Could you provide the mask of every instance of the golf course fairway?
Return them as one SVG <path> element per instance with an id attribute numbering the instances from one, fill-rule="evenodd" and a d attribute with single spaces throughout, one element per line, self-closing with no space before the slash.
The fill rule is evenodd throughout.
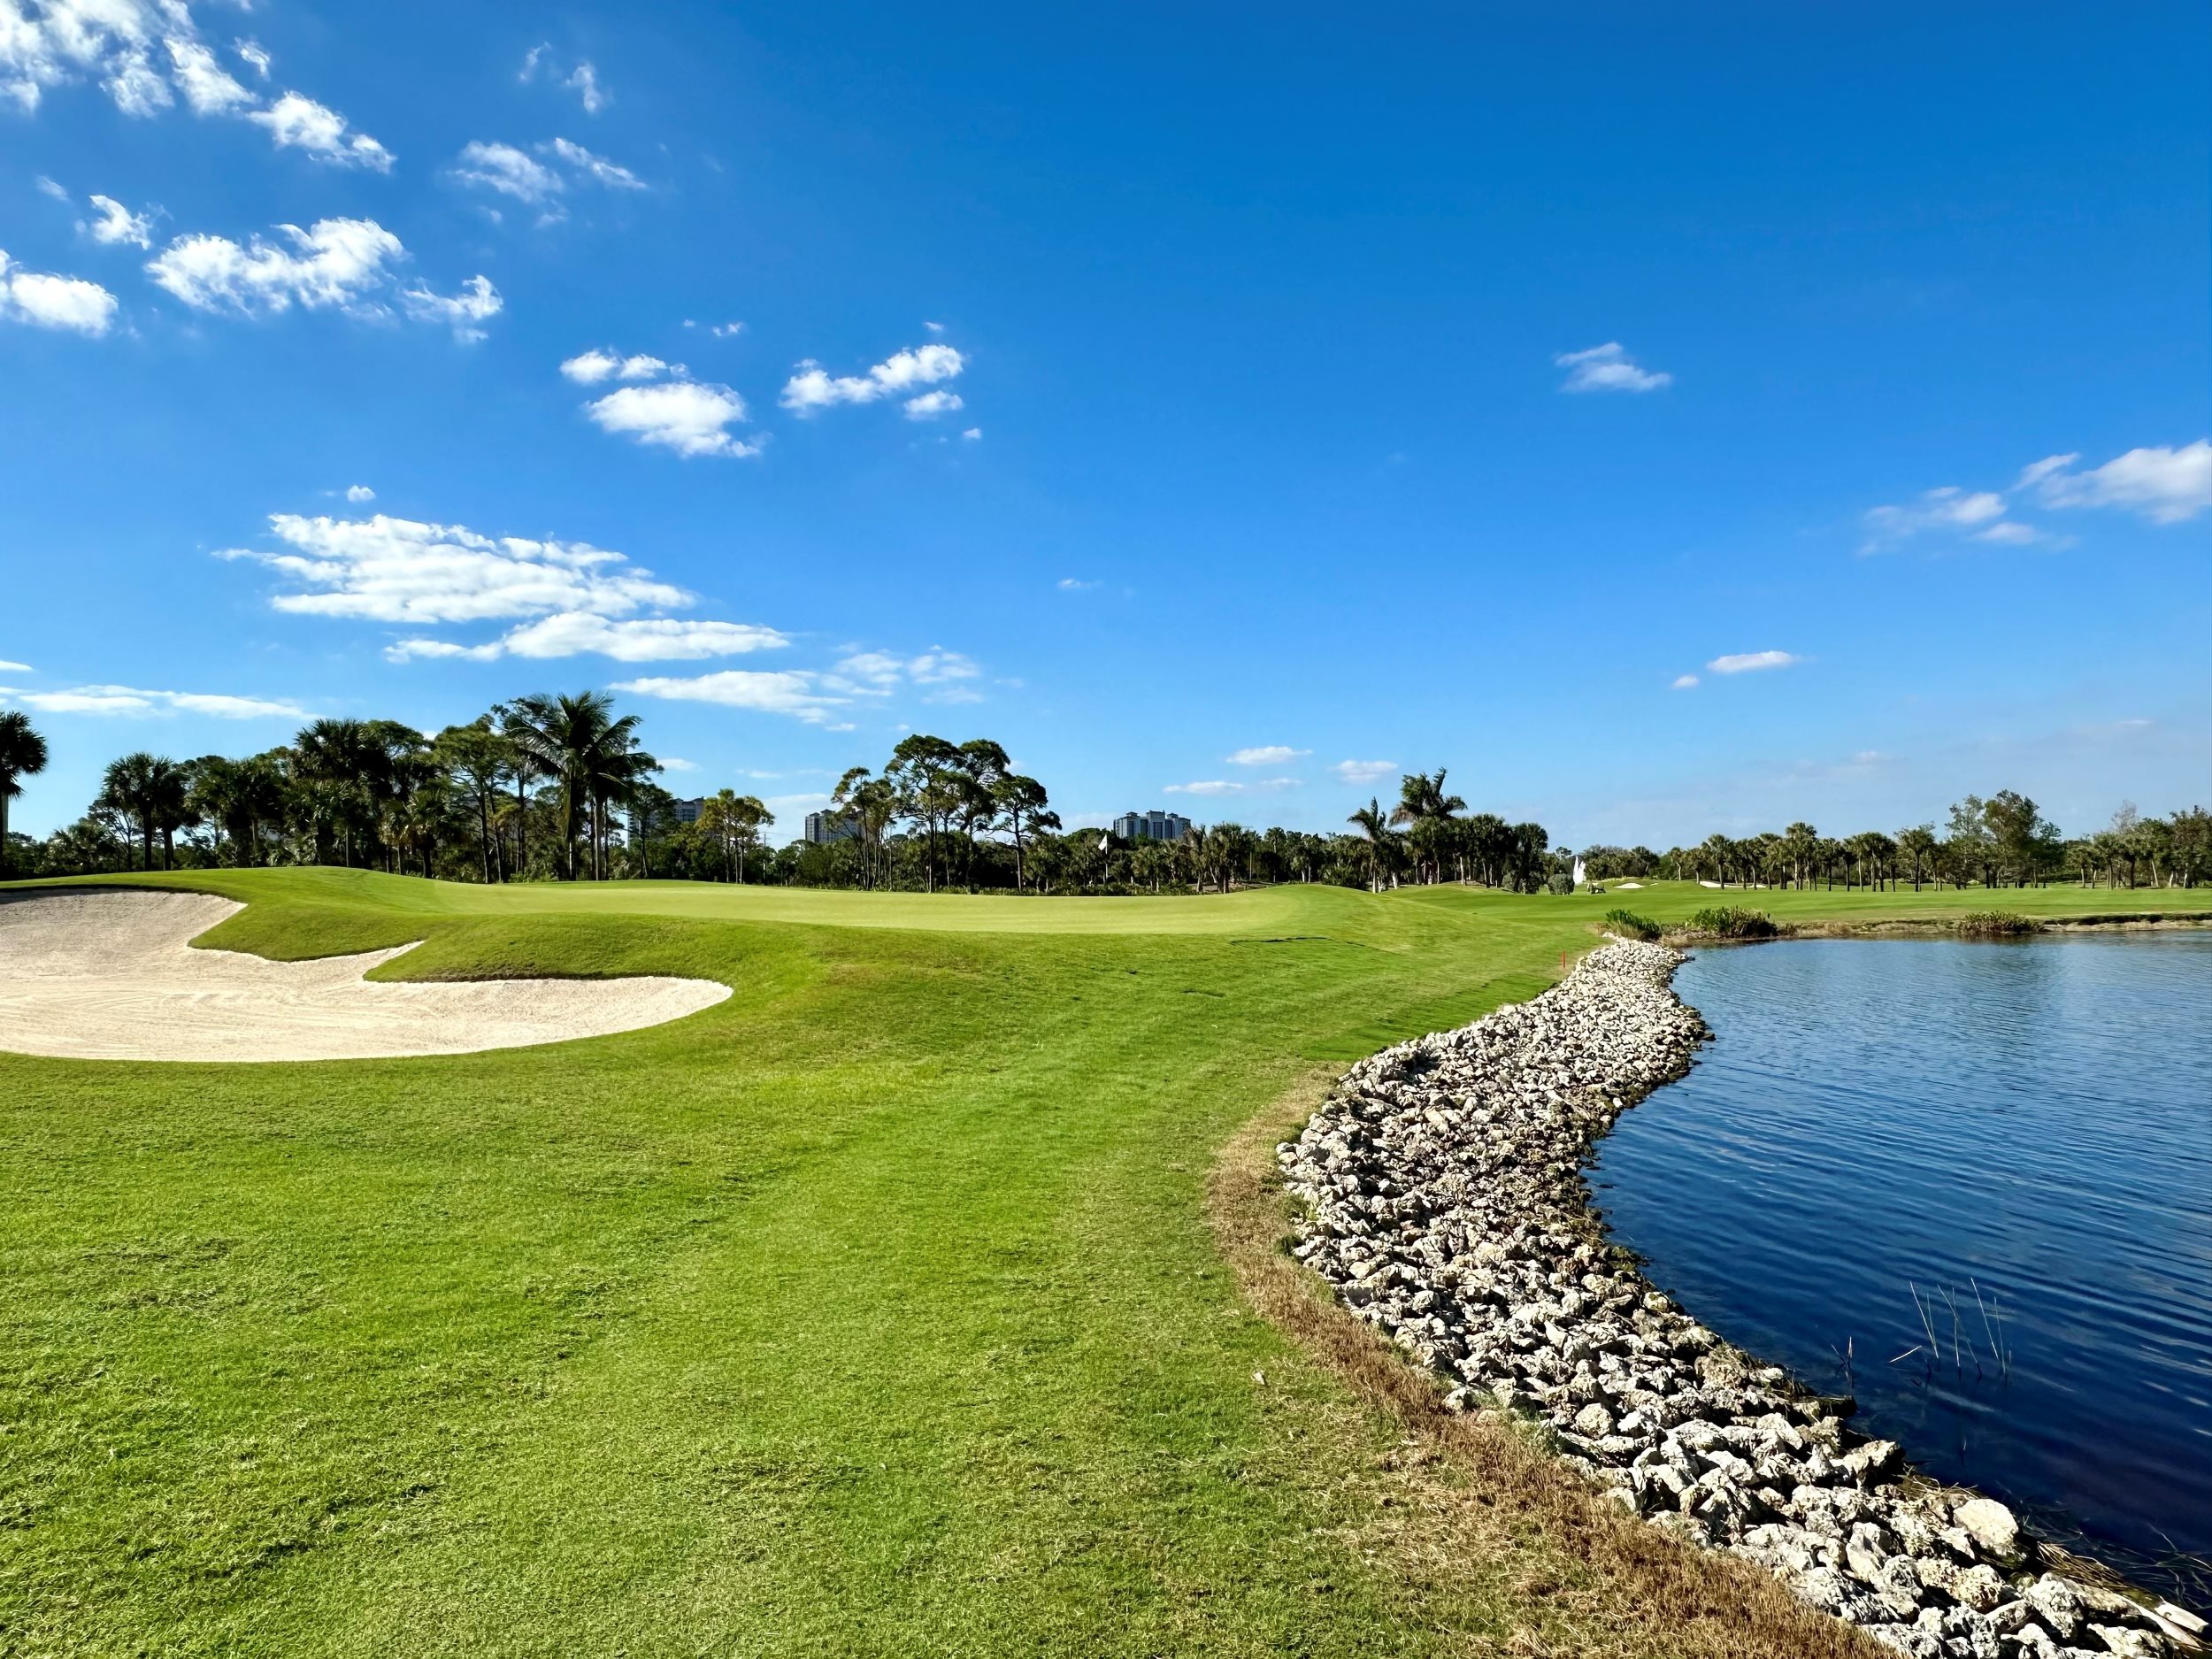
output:
<path id="1" fill-rule="evenodd" d="M 1604 898 L 1290 887 L 1214 897 L 1017 899 L 626 883 L 483 887 L 326 869 L 134 878 L 247 903 L 203 942 L 290 960 L 421 943 L 373 979 L 673 975 L 727 984 L 730 999 L 666 1025 L 575 1042 L 445 1057 L 259 1065 L 0 1059 L 0 1652 L 11 1655 L 1841 1654 L 1879 1651 L 1737 1564 L 1607 1532 L 1639 1530 L 1493 1431 L 1437 1432 L 1413 1376 L 1378 1352 L 1361 1363 L 1317 1298 L 1282 1329 L 1290 1266 L 1222 1213 L 1225 1158 L 1250 1157 L 1301 1122 L 1320 1079 L 1376 1048 L 1541 990 L 1615 903 L 1667 922 L 1724 895 L 1671 883 Z M 2211 910 L 2205 893 L 1730 893 L 1786 920 Z"/>

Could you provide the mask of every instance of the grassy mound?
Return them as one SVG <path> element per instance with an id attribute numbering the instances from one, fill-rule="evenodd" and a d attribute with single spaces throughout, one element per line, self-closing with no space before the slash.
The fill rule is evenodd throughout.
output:
<path id="1" fill-rule="evenodd" d="M 1657 941 L 1663 931 L 1659 924 L 1624 908 L 1613 908 L 1605 912 L 1601 924 L 1603 930 L 1624 938 L 1646 941 Z"/>

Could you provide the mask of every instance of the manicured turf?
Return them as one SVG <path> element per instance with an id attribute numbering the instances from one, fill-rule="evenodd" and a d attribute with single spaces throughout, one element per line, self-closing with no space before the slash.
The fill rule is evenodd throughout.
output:
<path id="1" fill-rule="evenodd" d="M 1374 1473 L 1390 1432 L 1242 1306 L 1204 1224 L 1203 1186 L 1215 1149 L 1303 1073 L 1538 990 L 1614 902 L 1667 920 L 1720 897 L 1691 887 L 1569 899 L 1292 888 L 1224 898 L 1041 901 L 798 893 L 649 884 L 482 889 L 339 872 L 245 872 L 192 880 L 251 903 L 210 941 L 293 957 L 428 939 L 389 975 L 660 972 L 722 979 L 735 996 L 689 1020 L 618 1038 L 457 1058 L 263 1067 L 0 1061 L 0 1653 L 34 1654 L 1383 1654 L 1452 1651 L 1519 1630 L 1572 1646 L 1571 1613 L 1504 1570 L 1411 1577 L 1378 1548 L 1392 1487 Z M 2208 895 L 1754 895 L 1748 902 L 1799 918 L 1974 909 L 2204 910 Z"/>

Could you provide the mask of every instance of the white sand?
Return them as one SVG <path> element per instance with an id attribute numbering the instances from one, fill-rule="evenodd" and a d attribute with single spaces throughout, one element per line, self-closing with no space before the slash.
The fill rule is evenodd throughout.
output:
<path id="1" fill-rule="evenodd" d="M 638 1029 L 680 1018 L 727 999 L 729 988 L 713 981 L 658 977 L 408 984 L 366 983 L 363 973 L 412 947 L 297 963 L 280 963 L 242 953 L 190 949 L 188 941 L 242 908 L 213 895 L 119 891 L 0 895 L 0 1049 L 54 1057 L 218 1061 L 327 1060 L 461 1053 L 559 1041 Z"/>

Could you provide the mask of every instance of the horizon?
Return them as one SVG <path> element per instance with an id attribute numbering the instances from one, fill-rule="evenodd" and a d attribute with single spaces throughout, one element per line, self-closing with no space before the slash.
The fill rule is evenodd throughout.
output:
<path id="1" fill-rule="evenodd" d="M 611 689 L 682 797 L 736 787 L 796 826 L 848 765 L 877 765 L 904 733 L 996 737 L 1074 827 L 1135 810 L 1328 833 L 1402 774 L 1445 767 L 1471 810 L 1541 822 L 1565 845 L 1685 846 L 1805 820 L 1848 831 L 1927 822 L 1964 795 L 2019 789 L 2070 833 L 2204 803 L 2212 771 L 2207 524 L 2212 521 L 2212 151 L 2203 128 L 2212 15 L 2177 4 L 2024 29 L 2016 12 L 1500 16 L 1418 8 L 1382 31 L 1305 7 L 1267 21 L 1145 9 L 1079 19 L 972 5 L 921 18 L 872 5 L 740 19 L 705 6 L 570 12 L 553 32 L 405 3 L 359 19 L 283 0 L 248 14 L 201 4 L 157 54 L 97 29 L 82 52 L 32 27 L 0 49 L 0 362 L 22 395 L 4 406 L 0 704 L 29 711 L 54 751 L 8 816 L 35 836 L 76 820 L 119 753 L 254 754 L 320 715 L 396 718 L 431 733 L 524 690 Z"/>

